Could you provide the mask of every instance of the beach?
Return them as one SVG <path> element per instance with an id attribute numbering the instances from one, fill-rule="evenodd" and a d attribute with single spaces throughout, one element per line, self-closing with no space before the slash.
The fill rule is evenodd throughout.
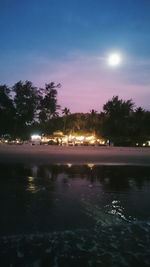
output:
<path id="1" fill-rule="evenodd" d="M 150 166 L 150 147 L 119 147 L 97 146 L 58 146 L 40 145 L 36 145 L 32 146 L 31 144 L 16 145 L 0 144 L 0 163 L 21 163 L 34 164 L 32 163 L 41 164 L 45 163 L 56 164 L 87 164 L 112 165 L 141 165 Z"/>

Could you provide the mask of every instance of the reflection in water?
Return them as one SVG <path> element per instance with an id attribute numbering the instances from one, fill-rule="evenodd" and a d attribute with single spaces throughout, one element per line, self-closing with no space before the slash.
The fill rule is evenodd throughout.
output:
<path id="1" fill-rule="evenodd" d="M 38 167 L 37 166 L 33 166 L 31 169 L 32 173 L 32 176 L 37 177 Z"/>
<path id="2" fill-rule="evenodd" d="M 27 189 L 25 190 L 30 191 L 33 193 L 37 192 L 38 188 L 37 185 L 36 187 L 34 183 L 30 181 L 28 185 L 27 184 Z"/>
<path id="3" fill-rule="evenodd" d="M 35 178 L 31 176 L 29 176 L 28 179 L 29 182 L 33 182 Z"/>
<path id="4" fill-rule="evenodd" d="M 35 224 L 33 216 L 26 217 L 26 211 L 31 211 L 29 215 L 34 214 L 36 218 L 36 229 L 42 230 L 41 213 L 46 219 L 47 223 L 45 227 L 47 231 L 56 228 L 74 228 L 83 227 L 84 224 L 90 226 L 94 224 L 108 225 L 112 224 L 132 221 L 134 218 L 138 220 L 145 220 L 150 218 L 148 209 L 145 208 L 150 199 L 149 195 L 150 187 L 150 167 L 114 166 L 98 166 L 91 164 L 78 166 L 69 164 L 65 165 L 41 165 L 37 166 L 11 165 L 7 166 L 1 165 L 1 173 L 3 178 L 0 181 L 0 186 L 3 196 L 3 200 L 8 210 L 12 207 L 15 216 L 19 219 L 19 214 L 21 213 L 21 219 L 24 220 L 22 227 L 26 227 L 24 222 L 28 223 L 28 219 L 31 224 L 31 229 Z M 7 213 L 5 216 L 6 221 L 12 220 L 12 214 Z M 20 210 L 21 204 L 24 209 L 24 213 Z M 78 216 L 83 219 L 78 221 Z M 9 228 L 6 222 L 5 228 Z M 1 205 L 3 211 L 2 202 Z"/>
<path id="5" fill-rule="evenodd" d="M 26 189 L 26 190 L 32 192 L 30 193 L 34 193 L 38 192 L 39 188 L 40 187 L 36 185 L 35 182 L 35 178 L 37 174 L 37 169 L 38 169 L 36 166 L 36 170 L 35 177 L 29 176 L 28 179 L 28 183 Z"/>
<path id="6" fill-rule="evenodd" d="M 0 184 L 0 194 L 1 198 L 0 205 L 1 218 L 0 225 L 0 232 L 1 236 L 9 236 L 16 235 L 16 239 L 11 237 L 13 245 L 16 246 L 15 255 L 22 255 L 24 265 L 19 262 L 11 266 L 31 266 L 26 261 L 27 257 L 28 243 L 35 252 L 35 259 L 39 253 L 37 250 L 37 241 L 41 252 L 45 247 L 47 252 L 41 253 L 49 253 L 49 260 L 54 259 L 50 266 L 54 266 L 55 260 L 58 266 L 69 266 L 73 265 L 72 259 L 81 259 L 84 253 L 83 262 L 78 262 L 75 266 L 94 266 L 101 266 L 100 263 L 104 261 L 109 267 L 114 261 L 114 266 L 117 266 L 114 255 L 120 252 L 119 261 L 125 262 L 124 255 L 126 247 L 133 251 L 136 250 L 136 255 L 131 265 L 134 266 L 135 259 L 139 256 L 142 261 L 146 261 L 144 254 L 138 254 L 141 249 L 145 252 L 148 247 L 150 233 L 148 227 L 150 220 L 149 204 L 150 202 L 150 167 L 114 166 L 97 166 L 92 164 L 77 166 L 69 163 L 66 165 L 41 165 L 37 166 L 17 165 L 0 165 L 0 171 L 1 175 Z M 7 238 L 3 239 L 6 245 L 0 242 L 1 255 L 6 255 L 5 259 L 12 258 L 7 256 L 9 245 Z M 49 266 L 49 263 L 41 262 L 38 264 L 35 260 L 34 266 Z M 130 266 L 131 254 L 126 264 L 118 266 Z M 66 263 L 63 254 L 73 258 L 67 258 Z M 20 249 L 18 253 L 19 246 L 16 240 L 20 240 Z M 54 258 L 57 253 L 57 260 Z M 10 260 L 7 265 L 10 266 Z M 72 253 L 76 253 L 77 257 Z"/>
<path id="7" fill-rule="evenodd" d="M 127 222 L 129 222 L 134 219 L 130 216 L 126 217 L 124 213 L 124 208 L 121 204 L 121 202 L 117 200 L 113 200 L 111 204 L 110 205 L 106 205 L 105 207 L 107 211 L 107 213 L 118 217 L 119 218 Z"/>
<path id="8" fill-rule="evenodd" d="M 120 201 L 115 201 L 114 199 L 111 204 L 107 205 L 102 208 L 100 206 L 96 205 L 94 205 L 86 201 L 83 201 L 84 207 L 86 211 L 86 214 L 91 217 L 95 220 L 95 227 L 104 226 L 109 226 L 121 224 L 126 222 L 130 223 L 132 219 L 133 220 L 130 215 L 127 217 L 124 213 L 124 208 L 121 206 Z"/>

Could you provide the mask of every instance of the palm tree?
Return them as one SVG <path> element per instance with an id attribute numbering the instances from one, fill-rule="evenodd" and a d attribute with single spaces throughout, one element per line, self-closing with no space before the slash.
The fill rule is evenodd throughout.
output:
<path id="1" fill-rule="evenodd" d="M 89 121 L 91 130 L 94 134 L 95 135 L 96 134 L 96 130 L 98 122 L 98 115 L 96 110 L 93 109 L 91 110 L 90 111 Z"/>
<path id="2" fill-rule="evenodd" d="M 97 113 L 97 111 L 93 109 L 91 111 L 90 109 L 90 114 L 94 117 Z"/>
<path id="3" fill-rule="evenodd" d="M 66 107 L 62 110 L 62 114 L 66 115 L 66 116 L 70 114 L 71 113 L 69 109 Z"/>
<path id="4" fill-rule="evenodd" d="M 62 85 L 58 84 L 56 86 L 54 82 L 52 82 L 48 84 L 45 84 L 45 88 L 44 89 L 40 89 L 40 92 L 41 94 L 43 90 L 43 96 L 41 98 L 41 112 L 46 115 L 45 116 L 46 120 L 49 120 L 54 117 L 58 114 L 57 111 L 58 109 L 59 111 L 60 107 L 57 103 L 57 89 Z"/>
<path id="5" fill-rule="evenodd" d="M 135 114 L 139 114 L 137 115 L 142 114 L 146 111 L 141 107 L 138 107 L 139 108 L 136 108 L 135 112 L 137 113 Z"/>
<path id="6" fill-rule="evenodd" d="M 68 114 L 69 116 L 71 113 L 69 109 L 70 108 L 65 107 L 62 111 L 62 114 L 64 114 L 63 121 L 64 119 L 64 123 L 63 132 L 67 131 L 66 130 L 66 126 Z"/>

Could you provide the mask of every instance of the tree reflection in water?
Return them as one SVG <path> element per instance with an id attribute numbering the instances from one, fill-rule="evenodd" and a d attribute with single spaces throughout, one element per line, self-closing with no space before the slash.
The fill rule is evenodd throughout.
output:
<path id="1" fill-rule="evenodd" d="M 0 171 L 1 175 L 0 184 L 0 194 L 1 198 L 0 205 L 1 218 L 0 223 L 0 261 L 8 266 L 54 266 L 55 262 L 59 266 L 104 266 L 99 264 L 107 263 L 106 266 L 111 266 L 113 261 L 114 266 L 134 266 L 133 262 L 140 266 L 149 266 L 150 260 L 148 257 L 149 253 L 149 227 L 150 215 L 149 211 L 150 195 L 150 167 L 118 166 L 99 166 L 91 164 L 77 166 L 69 163 L 65 165 L 23 165 L 25 164 L 0 165 Z"/>
<path id="2" fill-rule="evenodd" d="M 69 163 L 65 165 L 25 165 L 21 164 L 3 165 L 0 166 L 1 175 L 0 186 L 1 199 L 0 208 L 3 215 L 1 226 L 1 233 L 5 232 L 16 233 L 22 231 L 28 232 L 33 231 L 47 231 L 63 229 L 75 229 L 83 227 L 91 227 L 98 224 L 113 224 L 127 221 L 129 222 L 135 218 L 141 220 L 149 218 L 149 213 L 146 207 L 150 200 L 149 194 L 150 188 L 150 167 L 118 166 L 100 166 L 92 164 L 84 165 L 73 165 Z"/>

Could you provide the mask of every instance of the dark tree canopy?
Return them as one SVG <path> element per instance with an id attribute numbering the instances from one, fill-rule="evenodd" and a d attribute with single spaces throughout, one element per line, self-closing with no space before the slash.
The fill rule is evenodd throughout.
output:
<path id="1" fill-rule="evenodd" d="M 125 101 L 121 99 L 120 100 L 118 96 L 113 96 L 112 100 L 109 100 L 105 105 L 104 103 L 103 109 L 105 113 L 112 117 L 116 117 L 120 116 L 122 117 L 127 116 L 129 115 L 131 111 L 133 111 L 134 104 L 131 99 L 130 99 L 126 101 Z"/>
<path id="2" fill-rule="evenodd" d="M 103 107 L 104 113 L 102 131 L 103 129 L 103 135 L 109 139 L 115 144 L 121 144 L 122 140 L 125 142 L 129 142 L 130 128 L 131 128 L 130 121 L 130 116 L 133 111 L 134 104 L 131 99 L 125 101 L 121 99 L 120 100 L 118 96 L 114 96 L 113 98 L 106 103 Z"/>
<path id="3" fill-rule="evenodd" d="M 53 82 L 46 84 L 44 88 L 37 88 L 29 81 L 24 81 L 26 82 L 19 81 L 11 88 L 5 85 L 0 85 L 0 136 L 8 135 L 14 138 L 18 138 L 27 139 L 35 132 L 47 134 L 51 134 L 55 131 L 59 130 L 64 132 L 66 134 L 79 134 L 83 135 L 87 134 L 94 135 L 108 139 L 116 145 L 134 145 L 137 143 L 141 144 L 146 141 L 150 140 L 150 112 L 138 107 L 134 111 L 134 104 L 132 100 L 123 100 L 116 96 L 115 96 L 104 104 L 103 108 L 103 112 L 99 113 L 93 109 L 88 113 L 77 113 L 71 114 L 69 109 L 66 107 L 60 111 L 63 111 L 60 117 L 58 112 L 60 108 L 57 98 L 57 89 L 60 88 L 60 84 L 56 84 Z"/>
<path id="4" fill-rule="evenodd" d="M 59 87 L 62 85 L 58 84 L 56 86 L 54 82 L 52 82 L 48 84 L 45 84 L 45 88 L 43 89 L 41 89 L 41 112 L 39 113 L 39 117 L 40 121 L 45 121 L 54 117 L 56 117 L 58 116 L 58 112 L 57 111 L 60 107 L 57 103 L 57 88 L 61 88 Z"/>
<path id="5" fill-rule="evenodd" d="M 15 115 L 15 110 L 12 99 L 11 100 L 10 93 L 10 89 L 5 85 L 0 85 L 0 134 L 12 133 L 13 131 L 13 126 Z"/>
<path id="6" fill-rule="evenodd" d="M 16 110 L 16 119 L 20 122 L 26 124 L 28 124 L 34 121 L 34 119 L 38 104 L 38 93 L 37 88 L 33 86 L 32 82 L 28 81 L 24 82 L 20 81 L 13 86 L 13 90 L 15 94 L 14 101 L 15 106 Z"/>

